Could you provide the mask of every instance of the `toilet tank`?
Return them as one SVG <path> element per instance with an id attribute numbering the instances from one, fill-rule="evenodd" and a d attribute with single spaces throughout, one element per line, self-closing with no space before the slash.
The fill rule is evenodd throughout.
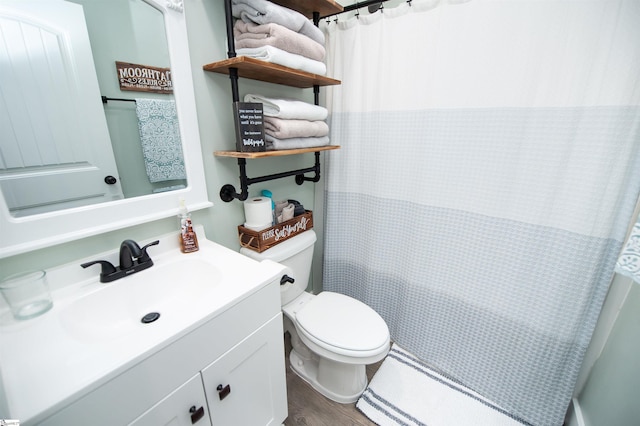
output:
<path id="1" fill-rule="evenodd" d="M 308 285 L 313 255 L 314 244 L 317 239 L 314 231 L 310 229 L 295 236 L 275 246 L 260 253 L 256 251 L 246 248 L 241 248 L 240 252 L 245 255 L 259 261 L 267 259 L 280 263 L 290 269 L 294 284 L 287 283 L 281 286 L 281 301 L 282 305 L 287 304 L 305 291 Z"/>

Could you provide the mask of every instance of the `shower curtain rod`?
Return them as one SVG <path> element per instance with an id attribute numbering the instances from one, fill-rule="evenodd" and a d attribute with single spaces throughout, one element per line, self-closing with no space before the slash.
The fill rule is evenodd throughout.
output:
<path id="1" fill-rule="evenodd" d="M 106 104 L 109 101 L 115 101 L 132 102 L 136 102 L 136 100 L 135 99 L 117 98 L 112 98 L 105 96 L 101 96 L 102 102 L 102 103 Z"/>
<path id="2" fill-rule="evenodd" d="M 343 13 L 355 10 L 377 4 L 381 4 L 389 0 L 367 0 L 362 2 L 357 2 L 351 5 L 343 7 L 342 11 L 337 13 L 326 15 L 319 18 L 322 19 L 337 15 Z"/>

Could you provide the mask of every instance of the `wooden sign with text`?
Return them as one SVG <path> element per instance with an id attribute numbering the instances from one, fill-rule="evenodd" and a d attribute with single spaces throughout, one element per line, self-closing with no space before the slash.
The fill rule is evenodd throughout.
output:
<path id="1" fill-rule="evenodd" d="M 117 61 L 115 62 L 120 89 L 124 91 L 135 91 L 159 93 L 165 93 L 169 94 L 173 92 L 170 68 L 161 68 Z"/>
<path id="2" fill-rule="evenodd" d="M 263 103 L 234 102 L 234 116 L 236 131 L 236 150 L 239 152 L 261 152 L 266 150 L 263 120 Z"/>

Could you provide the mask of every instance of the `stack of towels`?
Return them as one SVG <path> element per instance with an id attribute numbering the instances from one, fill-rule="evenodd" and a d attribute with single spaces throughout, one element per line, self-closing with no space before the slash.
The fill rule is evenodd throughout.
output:
<path id="1" fill-rule="evenodd" d="M 245 102 L 263 103 L 263 117 L 266 147 L 267 150 L 280 150 L 306 148 L 325 146 L 329 144 L 329 129 L 326 120 L 328 113 L 327 108 L 297 100 L 289 99 L 276 99 L 248 93 L 244 98 Z"/>
<path id="2" fill-rule="evenodd" d="M 234 25 L 234 35 L 236 52 L 238 56 L 245 56 L 320 75 L 326 75 L 326 66 L 323 61 L 325 57 L 325 40 L 323 32 L 302 14 L 293 10 L 277 5 L 266 0 L 232 0 L 232 14 L 237 20 Z"/>

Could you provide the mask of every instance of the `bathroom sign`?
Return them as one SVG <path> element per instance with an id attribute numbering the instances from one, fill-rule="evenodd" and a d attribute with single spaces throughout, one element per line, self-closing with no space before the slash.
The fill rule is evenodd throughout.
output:
<path id="1" fill-rule="evenodd" d="M 171 94 L 173 91 L 170 68 L 160 68 L 151 66 L 135 64 L 125 62 L 115 61 L 116 67 L 117 75 L 120 86 L 120 90 L 127 91 L 136 91 Z"/>
<path id="2" fill-rule="evenodd" d="M 234 102 L 234 117 L 236 128 L 236 151 L 241 152 L 262 152 L 266 150 L 263 119 L 263 103 Z"/>

